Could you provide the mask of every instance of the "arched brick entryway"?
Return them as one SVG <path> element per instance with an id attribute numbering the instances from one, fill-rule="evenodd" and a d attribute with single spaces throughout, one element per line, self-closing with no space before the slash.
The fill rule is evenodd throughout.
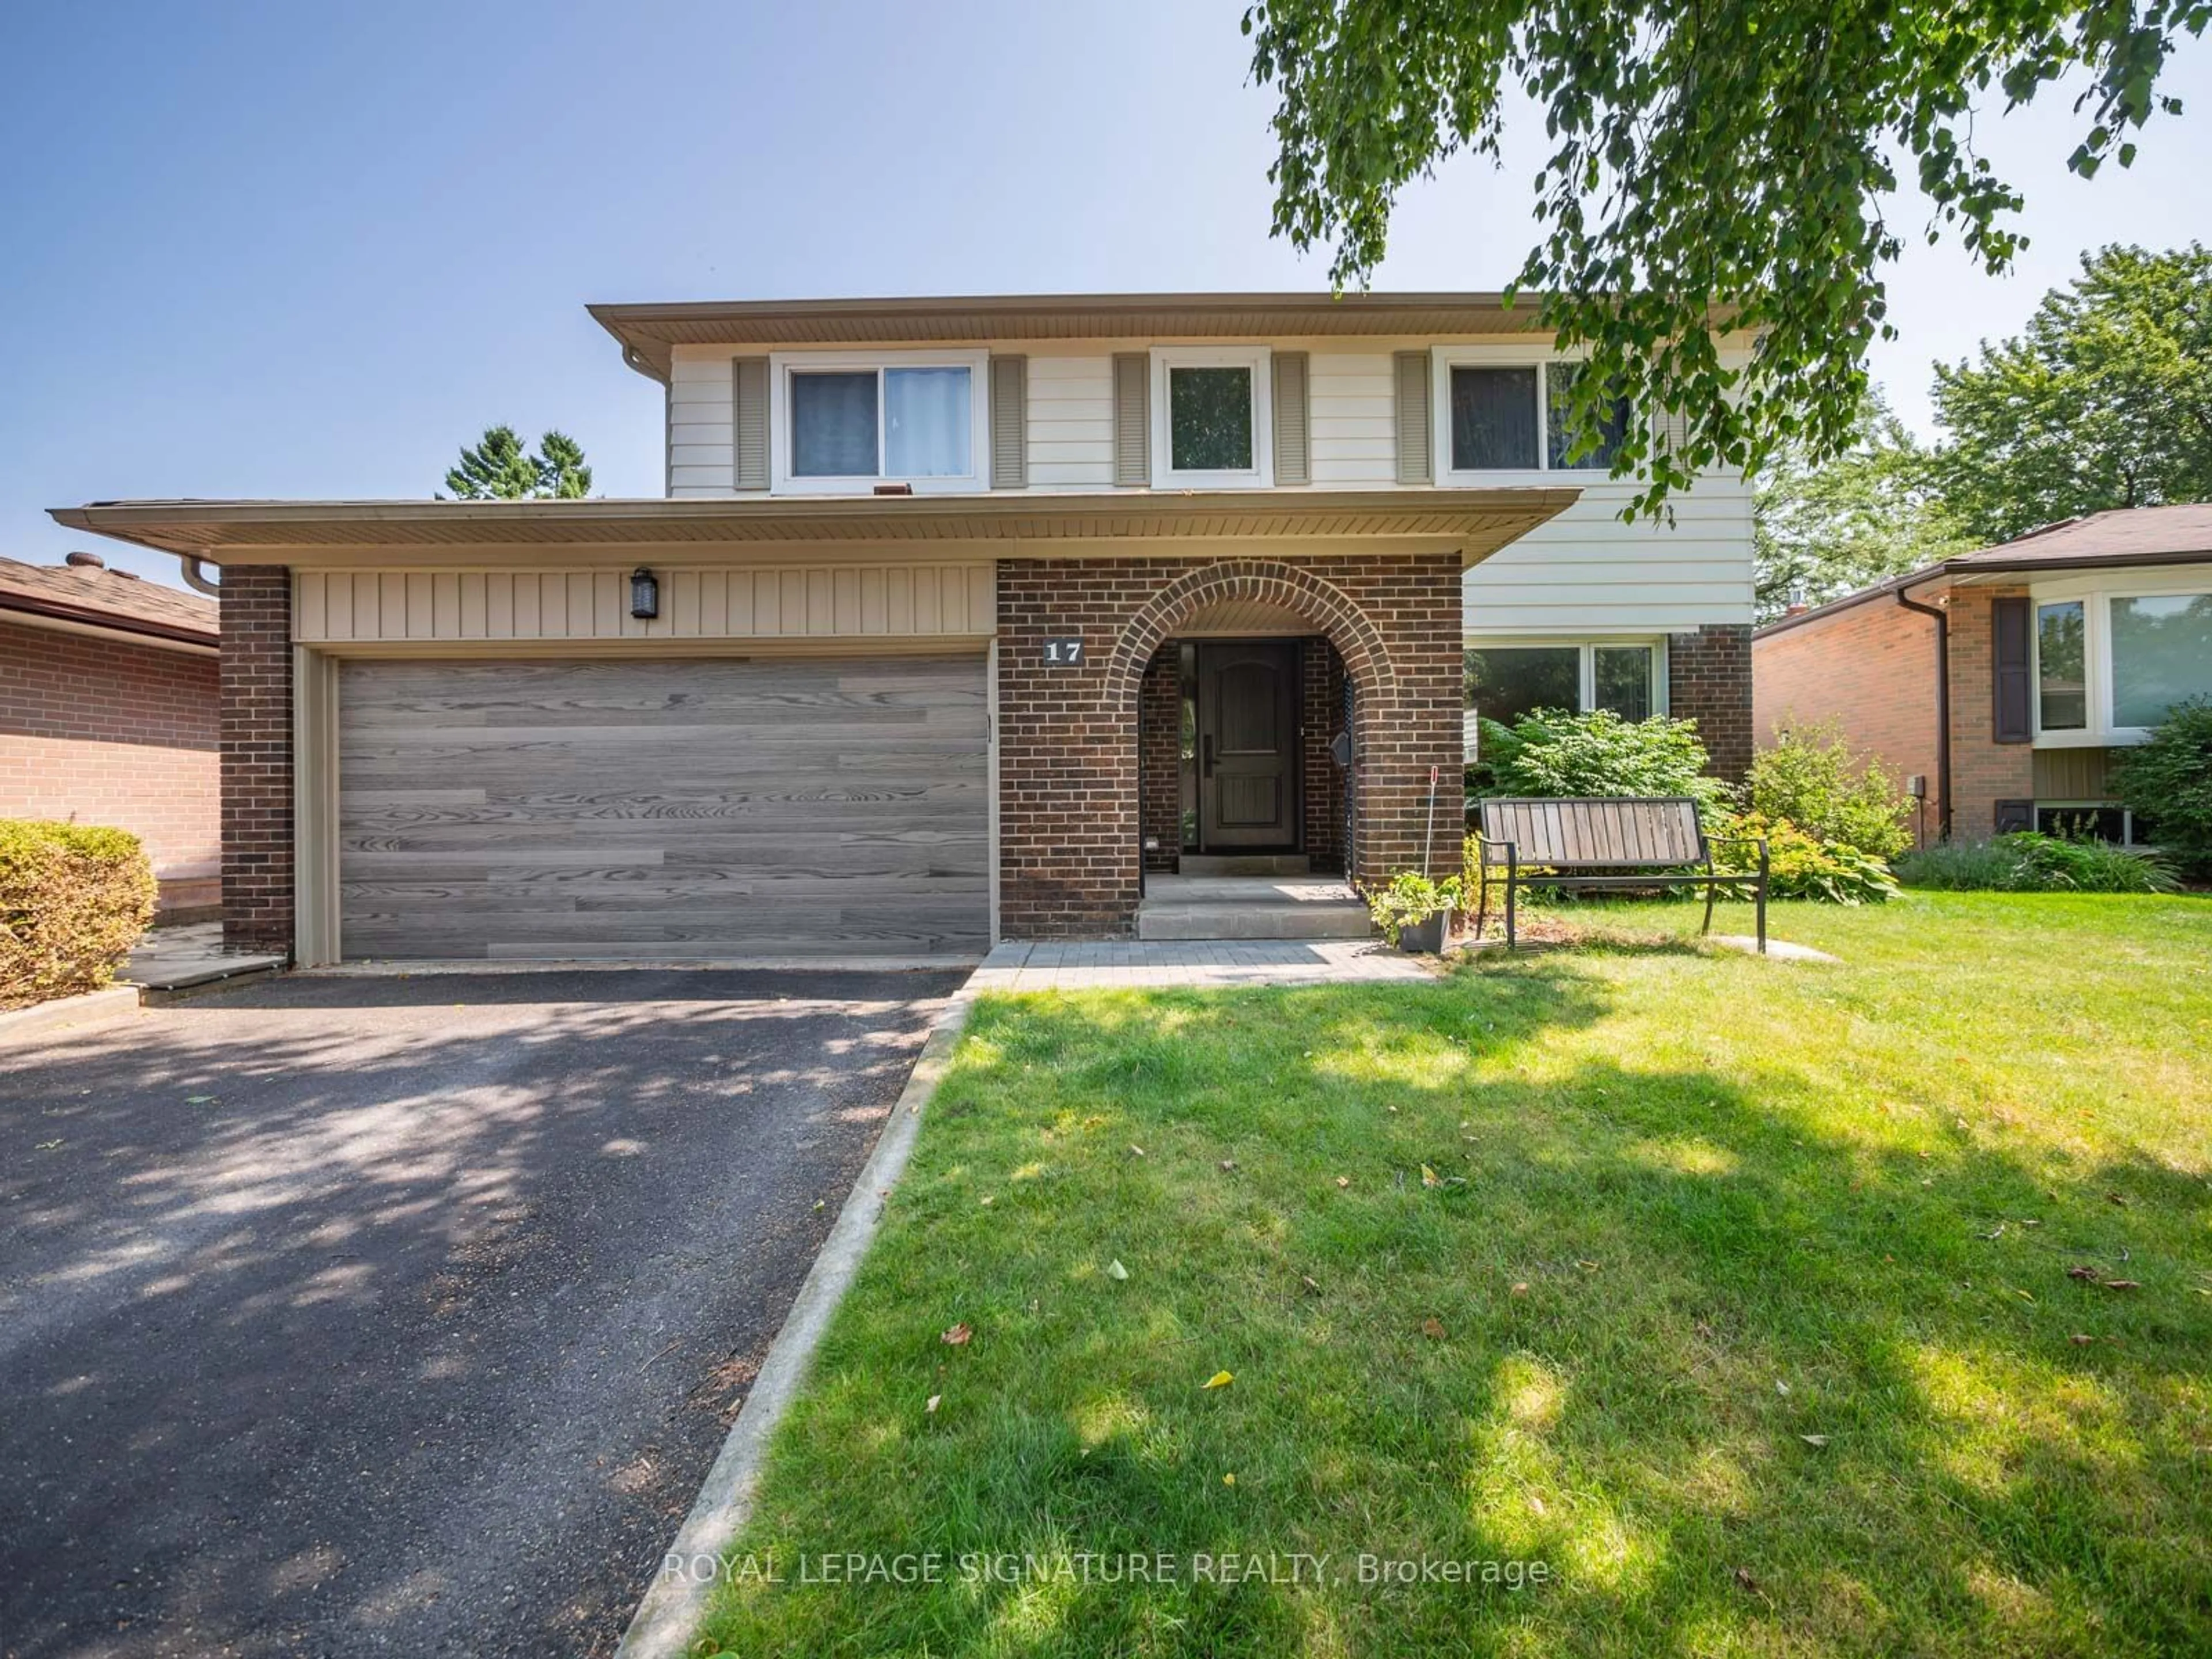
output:
<path id="1" fill-rule="evenodd" d="M 1374 623 L 1339 589 L 1310 572 L 1281 562 L 1243 560 L 1223 562 L 1184 574 L 1160 591 L 1132 617 L 1117 641 L 1109 665 L 1103 696 L 1108 709 L 1118 717 L 1133 717 L 1141 678 L 1155 652 L 1186 619 L 1210 605 L 1238 602 L 1270 605 L 1294 611 L 1309 620 L 1334 643 L 1364 703 L 1383 704 L 1395 699 L 1395 679 L 1386 644 Z"/>
<path id="2" fill-rule="evenodd" d="M 1139 711 L 1148 665 L 1176 631 L 1221 607 L 1294 615 L 1334 646 L 1355 693 L 1356 879 L 1371 880 L 1422 861 L 1431 765 L 1440 770 L 1431 872 L 1449 874 L 1459 867 L 1462 564 L 1458 554 L 1387 548 L 1303 557 L 1115 557 L 1000 561 L 998 582 L 999 819 L 1001 928 L 1008 939 L 1110 937 L 1129 933 L 1141 892 Z M 1075 636 L 1086 647 L 1079 664 L 1048 654 L 1047 645 Z"/>

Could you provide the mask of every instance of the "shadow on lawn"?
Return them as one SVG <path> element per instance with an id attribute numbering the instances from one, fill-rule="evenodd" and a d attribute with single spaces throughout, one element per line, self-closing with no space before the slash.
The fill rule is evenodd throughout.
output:
<path id="1" fill-rule="evenodd" d="M 1544 1560 L 1566 1581 L 1545 1589 L 988 1585 L 941 1597 L 926 1590 L 860 1606 L 821 1591 L 812 1606 L 737 1597 L 726 1644 L 747 1652 L 810 1625 L 811 1638 L 850 1638 L 857 1613 L 878 1648 L 929 1644 L 936 1652 L 1704 1651 L 1735 1639 L 1808 1651 L 2201 1651 L 2212 1639 L 2204 1455 L 2207 1321 L 2181 1259 L 2212 1199 L 2202 1180 L 2141 1153 L 2080 1170 L 2055 1194 L 2028 1158 L 1958 1134 L 1919 1146 L 1870 1108 L 1863 1123 L 1785 1055 L 1747 1075 L 1644 1068 L 1554 1046 L 1612 1012 L 1616 988 L 1565 958 L 1507 963 L 1434 986 L 1085 999 L 984 1006 L 871 1279 L 826 1355 L 824 1397 L 801 1411 L 771 1477 L 767 1510 L 804 1514 L 825 1455 L 884 1500 L 867 1515 L 836 1512 L 835 1548 L 988 1550 L 994 1525 L 1119 1553 L 1367 1552 L 1393 1558 Z M 1146 1142 L 1142 1176 L 1118 1146 L 1111 1179 L 1119 1213 L 1097 1230 L 1093 1182 L 1074 1182 L 1024 1198 L 1018 1261 L 966 1254 L 974 1193 L 931 1184 L 1051 1109 L 1097 1106 Z M 1148 1238 L 1206 1265 L 1165 1284 L 1152 1311 L 1176 1329 L 1205 1332 L 1205 1364 L 1234 1370 L 1231 1406 L 1190 1407 L 1193 1356 L 1118 1352 L 1111 1311 L 1073 1316 L 1075 1334 L 1036 1312 L 1115 1237 Z M 933 1330 L 986 1299 L 1005 1385 L 988 1422 L 913 1434 L 905 1395 L 933 1387 Z M 1342 1167 L 1361 1173 L 1344 1194 L 1258 1191 L 1220 1216 L 1212 1152 L 1231 1152 L 1260 1188 L 1279 1172 Z M 1050 1368 L 1033 1358 L 1081 1335 L 1087 1316 L 1099 1374 L 1055 1396 Z M 2121 1294 L 2071 1280 L 2067 1267 L 2144 1282 Z M 890 1374 L 861 1376 L 884 1350 L 928 1355 Z M 947 1285 L 949 1275 L 1006 1273 L 993 1294 Z M 1235 1498 L 1219 1495 L 1224 1465 L 1246 1471 Z M 1468 1184 L 1424 1189 L 1423 1164 Z M 1334 1298 L 1358 1304 L 1358 1325 L 1337 1323 Z M 799 1525 L 789 1548 L 832 1547 Z"/>

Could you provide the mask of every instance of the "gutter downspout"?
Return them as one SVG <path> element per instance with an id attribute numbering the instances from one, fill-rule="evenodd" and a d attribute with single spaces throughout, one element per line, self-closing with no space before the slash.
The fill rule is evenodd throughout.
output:
<path id="1" fill-rule="evenodd" d="M 199 556 L 181 553 L 175 556 L 179 560 L 183 579 L 187 586 L 195 591 L 212 598 L 221 599 L 220 585 L 209 579 L 205 573 Z"/>
<path id="2" fill-rule="evenodd" d="M 1939 841 L 1948 842 L 1952 838 L 1953 809 L 1950 695 L 1948 665 L 1948 611 L 1912 599 L 1900 588 L 1895 595 L 1901 607 L 1932 618 L 1935 622 L 1936 708 L 1937 723 L 1936 769 L 1940 805 L 1938 824 Z"/>

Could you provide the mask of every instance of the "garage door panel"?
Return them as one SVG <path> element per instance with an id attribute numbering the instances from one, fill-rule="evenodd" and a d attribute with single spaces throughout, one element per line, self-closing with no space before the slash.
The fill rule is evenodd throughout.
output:
<path id="1" fill-rule="evenodd" d="M 988 865 L 986 697 L 981 659 L 897 659 L 880 665 L 842 660 L 345 663 L 341 667 L 339 789 L 342 943 L 348 957 L 741 957 L 977 956 L 988 945 Z"/>

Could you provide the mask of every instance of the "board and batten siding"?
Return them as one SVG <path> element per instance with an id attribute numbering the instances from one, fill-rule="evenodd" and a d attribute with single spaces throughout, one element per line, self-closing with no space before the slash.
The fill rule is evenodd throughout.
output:
<path id="1" fill-rule="evenodd" d="M 661 616 L 648 621 L 629 616 L 629 568 L 504 571 L 303 571 L 298 574 L 294 613 L 295 640 L 302 644 L 682 639 L 984 639 L 995 631 L 995 575 L 990 562 L 952 565 L 826 565 L 661 569 Z"/>

